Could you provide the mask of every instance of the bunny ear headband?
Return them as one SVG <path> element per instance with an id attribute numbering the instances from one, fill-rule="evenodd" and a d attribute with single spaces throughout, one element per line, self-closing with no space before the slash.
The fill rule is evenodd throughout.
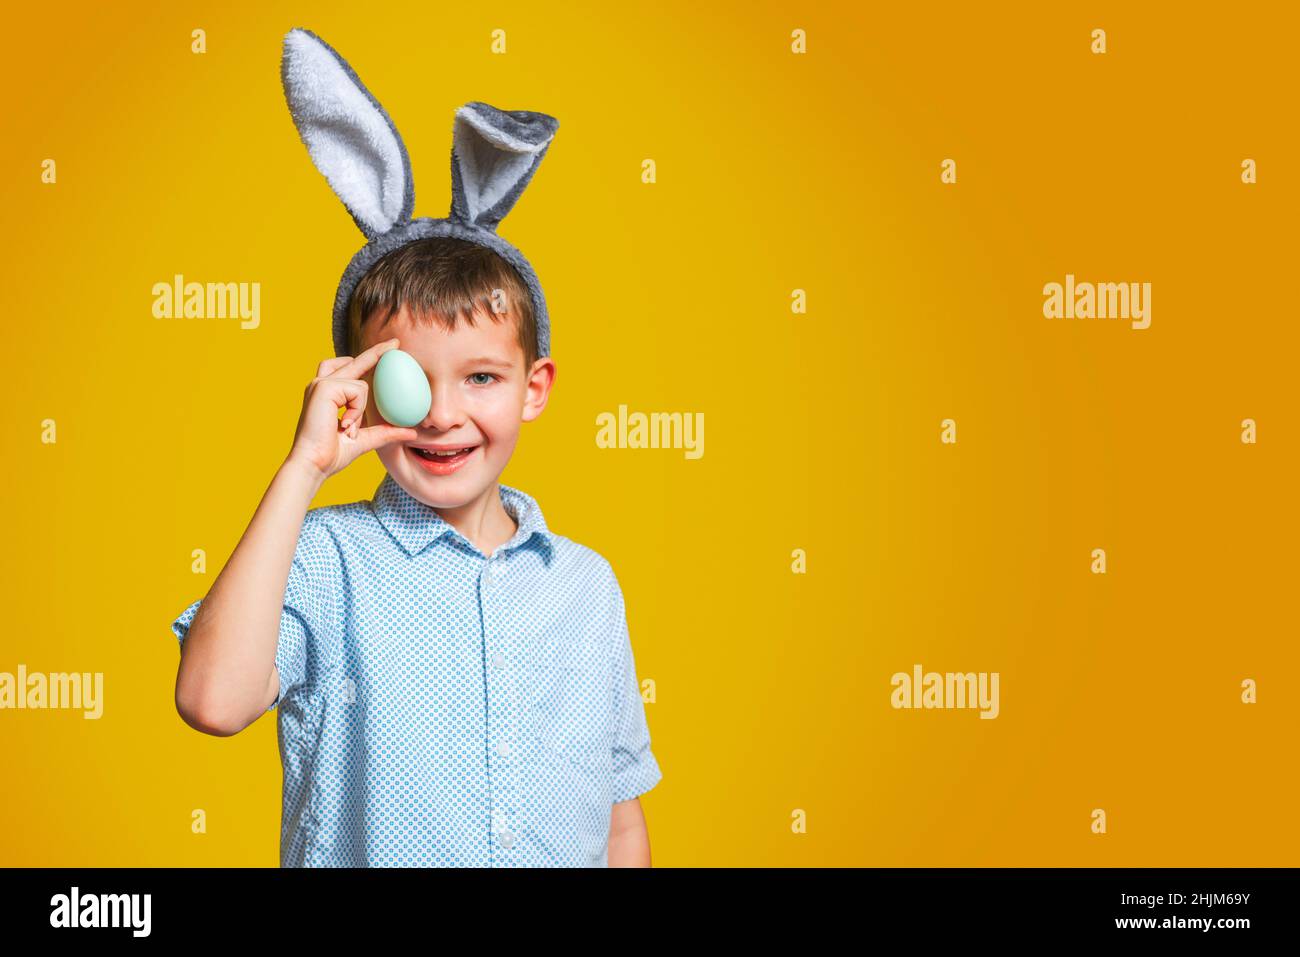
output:
<path id="1" fill-rule="evenodd" d="M 494 250 L 519 272 L 531 297 L 536 318 L 538 357 L 550 355 L 550 325 L 543 292 L 533 269 L 520 252 L 496 234 L 496 227 L 517 201 L 534 174 L 559 126 L 556 118 L 539 112 L 502 110 L 475 100 L 459 108 L 454 115 L 451 164 L 453 201 L 447 219 L 413 218 L 414 189 L 409 156 L 394 123 L 349 65 L 335 50 L 310 31 L 297 27 L 285 35 L 281 68 L 283 87 L 292 118 L 315 166 L 324 176 L 368 241 L 352 258 L 341 279 L 333 309 L 333 338 L 337 357 L 347 353 L 347 312 L 352 292 L 366 271 L 386 253 L 420 239 L 437 236 L 459 238 Z"/>

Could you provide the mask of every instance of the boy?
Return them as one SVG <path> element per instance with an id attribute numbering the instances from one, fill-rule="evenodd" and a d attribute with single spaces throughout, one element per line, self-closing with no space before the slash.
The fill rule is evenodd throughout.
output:
<path id="1" fill-rule="evenodd" d="M 542 414 L 556 373 L 553 359 L 538 356 L 536 320 L 528 291 L 515 269 L 485 245 L 439 235 L 402 245 L 370 266 L 348 299 L 348 354 L 322 362 L 306 392 L 293 443 L 238 545 L 204 600 L 192 604 L 172 625 L 183 646 L 175 699 L 185 722 L 215 736 L 236 733 L 275 707 L 284 770 L 281 866 L 650 866 L 648 838 L 638 798 L 662 778 L 650 742 L 618 581 L 604 557 L 550 530 L 535 499 L 497 481 L 514 449 L 521 424 Z M 373 368 L 383 352 L 400 345 L 428 374 L 433 400 L 426 418 L 411 429 L 386 424 L 369 399 Z M 388 471 L 372 500 L 308 510 L 323 481 L 373 449 Z"/>

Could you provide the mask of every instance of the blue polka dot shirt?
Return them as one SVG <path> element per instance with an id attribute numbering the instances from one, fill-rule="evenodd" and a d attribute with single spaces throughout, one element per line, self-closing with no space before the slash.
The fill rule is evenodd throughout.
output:
<path id="1" fill-rule="evenodd" d="M 606 866 L 611 807 L 650 790 L 663 776 L 653 754 L 618 579 L 603 556 L 548 529 L 536 500 L 521 491 L 498 483 L 503 506 L 519 526 L 515 535 L 489 557 L 386 474 L 372 500 L 312 509 L 306 514 L 286 587 L 275 661 L 279 674 L 278 735 L 283 767 L 281 866 Z M 195 601 L 171 624 L 182 643 L 200 603 Z"/>

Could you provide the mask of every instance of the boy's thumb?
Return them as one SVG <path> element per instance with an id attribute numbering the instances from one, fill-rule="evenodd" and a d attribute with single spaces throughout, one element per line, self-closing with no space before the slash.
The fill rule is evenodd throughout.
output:
<path id="1" fill-rule="evenodd" d="M 407 441 L 413 441 L 418 437 L 418 433 L 414 429 L 389 425 L 376 425 L 359 430 L 357 440 L 362 453 L 372 451 L 387 445 Z"/>

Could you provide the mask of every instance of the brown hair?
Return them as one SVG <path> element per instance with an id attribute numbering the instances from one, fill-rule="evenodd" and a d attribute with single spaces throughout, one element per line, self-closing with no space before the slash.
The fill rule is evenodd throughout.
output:
<path id="1" fill-rule="evenodd" d="M 426 325 L 436 321 L 447 331 L 453 330 L 462 318 L 474 322 L 476 308 L 497 322 L 514 318 L 527 372 L 538 357 L 535 320 L 531 297 L 517 271 L 493 250 L 468 241 L 449 237 L 429 237 L 404 245 L 380 258 L 361 279 L 352 294 L 348 311 L 348 352 L 354 356 L 361 339 L 362 324 L 378 314 L 380 325 L 406 305 L 415 322 Z"/>

